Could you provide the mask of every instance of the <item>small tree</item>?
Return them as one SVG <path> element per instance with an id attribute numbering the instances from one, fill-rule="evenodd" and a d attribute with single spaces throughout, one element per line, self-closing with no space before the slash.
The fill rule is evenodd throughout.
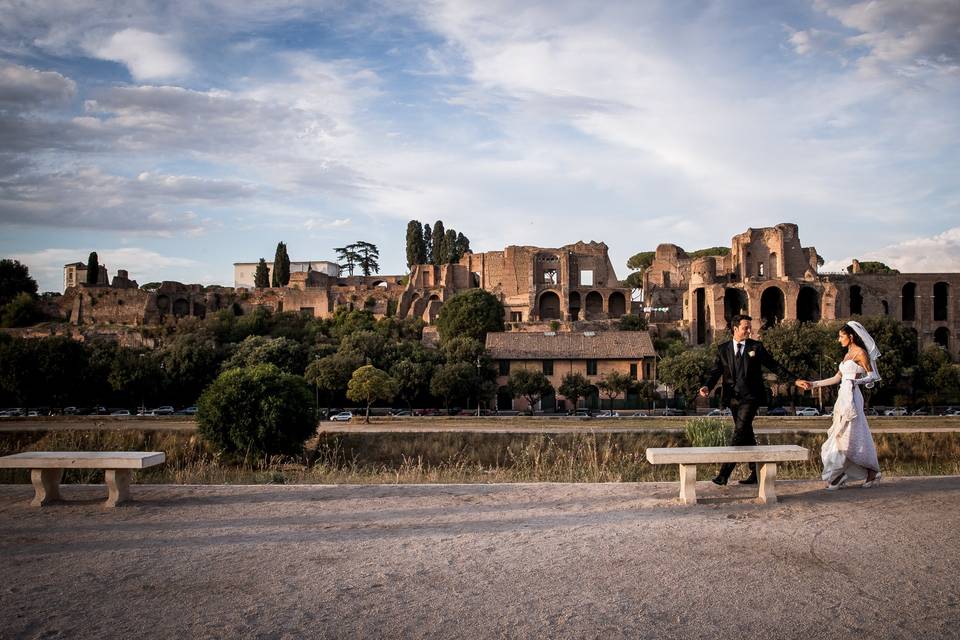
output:
<path id="1" fill-rule="evenodd" d="M 626 395 L 634 386 L 635 382 L 628 374 L 614 371 L 605 375 L 603 379 L 597 385 L 600 394 L 608 399 L 610 403 L 610 410 L 613 411 L 613 400 L 622 395 Z"/>
<path id="2" fill-rule="evenodd" d="M 88 255 L 86 278 L 86 284 L 91 285 L 97 285 L 99 280 L 99 267 L 98 256 L 96 252 L 92 252 Z"/>
<path id="3" fill-rule="evenodd" d="M 305 373 L 305 378 L 308 383 L 315 386 L 318 394 L 322 394 L 327 400 L 327 407 L 328 413 L 333 399 L 344 394 L 352 377 L 353 372 L 364 364 L 363 360 L 355 353 L 346 353 L 338 352 L 316 360 L 307 367 Z"/>
<path id="4" fill-rule="evenodd" d="M 19 293 L 27 293 L 34 297 L 37 293 L 38 287 L 36 282 L 29 274 L 28 267 L 15 260 L 3 258 L 0 262 L 0 308 L 14 299 Z"/>
<path id="5" fill-rule="evenodd" d="M 457 362 L 441 365 L 435 368 L 430 384 L 430 390 L 433 395 L 443 399 L 445 408 L 449 411 L 453 398 L 465 398 L 474 394 L 477 390 L 479 383 L 474 365 L 466 362 Z"/>
<path id="6" fill-rule="evenodd" d="M 26 292 L 21 292 L 15 296 L 13 300 L 8 303 L 0 309 L 0 326 L 7 327 L 23 327 L 32 325 L 39 321 L 43 316 L 39 306 L 35 298 Z"/>
<path id="7" fill-rule="evenodd" d="M 387 373 L 370 365 L 365 365 L 354 372 L 348 385 L 347 397 L 353 401 L 366 403 L 365 422 L 370 423 L 370 405 L 377 400 L 391 401 L 396 395 L 398 390 L 396 381 Z"/>
<path id="8" fill-rule="evenodd" d="M 270 363 L 250 367 L 232 369 L 223 373 L 203 392 L 198 403 L 197 421 L 199 434 L 223 451 L 244 454 L 245 458 L 275 454 L 301 454 L 304 441 L 316 431 L 316 425 L 313 414 L 310 389 L 301 377 L 284 373 Z"/>
<path id="9" fill-rule="evenodd" d="M 659 379 L 680 393 L 687 399 L 694 398 L 707 374 L 713 366 L 716 349 L 704 348 L 689 349 L 671 357 L 664 358 L 658 367 Z"/>
<path id="10" fill-rule="evenodd" d="M 254 283 L 256 288 L 266 288 L 270 286 L 270 271 L 264 258 L 261 257 L 256 268 L 255 277 L 255 281 Z"/>
<path id="11" fill-rule="evenodd" d="M 290 262 L 286 246 L 284 242 L 279 242 L 276 249 L 273 267 L 271 285 L 274 287 L 280 287 L 285 286 L 289 283 L 290 275 Z"/>
<path id="12" fill-rule="evenodd" d="M 542 371 L 522 369 L 518 369 L 510 373 L 506 387 L 508 392 L 515 398 L 522 397 L 528 402 L 530 414 L 533 415 L 535 406 L 543 396 L 553 392 L 553 388 L 548 379 Z"/>
<path id="13" fill-rule="evenodd" d="M 579 399 L 586 397 L 590 392 L 591 384 L 583 374 L 576 372 L 572 372 L 564 375 L 558 389 L 559 393 L 572 402 L 574 411 L 576 410 Z"/>
<path id="14" fill-rule="evenodd" d="M 431 378 L 435 369 L 432 362 L 404 359 L 394 363 L 390 369 L 390 374 L 398 383 L 397 394 L 404 402 L 412 412 L 413 406 L 413 400 L 419 395 L 429 389 Z"/>

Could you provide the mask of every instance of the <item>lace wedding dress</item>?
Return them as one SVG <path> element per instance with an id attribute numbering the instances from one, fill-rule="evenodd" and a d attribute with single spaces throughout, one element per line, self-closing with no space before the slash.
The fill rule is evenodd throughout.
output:
<path id="1" fill-rule="evenodd" d="M 866 478 L 869 471 L 879 472 L 879 465 L 876 450 L 864 413 L 863 398 L 858 384 L 871 379 L 863 375 L 868 373 L 853 360 L 845 360 L 840 364 L 838 374 L 832 378 L 816 382 L 814 386 L 840 385 L 833 413 L 833 423 L 828 432 L 828 436 L 821 449 L 823 468 L 822 479 L 828 482 L 845 472 L 850 480 L 861 480 Z"/>

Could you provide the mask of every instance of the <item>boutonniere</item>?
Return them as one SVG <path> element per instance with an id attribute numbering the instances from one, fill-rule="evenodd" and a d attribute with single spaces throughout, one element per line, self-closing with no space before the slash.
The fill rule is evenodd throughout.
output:
<path id="1" fill-rule="evenodd" d="M 749 357 L 755 357 L 756 353 L 756 351 L 754 350 L 752 350 L 748 352 Z"/>

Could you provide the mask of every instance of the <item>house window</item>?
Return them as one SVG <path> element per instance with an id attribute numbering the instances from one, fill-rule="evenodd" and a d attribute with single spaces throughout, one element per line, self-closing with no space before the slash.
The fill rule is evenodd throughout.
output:
<path id="1" fill-rule="evenodd" d="M 597 360 L 591 359 L 586 361 L 586 371 L 587 375 L 597 375 Z"/>
<path id="2" fill-rule="evenodd" d="M 580 270 L 580 286 L 593 286 L 593 270 Z"/>
<path id="3" fill-rule="evenodd" d="M 510 311 L 510 322 L 522 322 L 522 312 L 518 311 Z"/>
<path id="4" fill-rule="evenodd" d="M 499 360 L 499 375 L 504 376 L 509 375 L 510 371 L 510 360 Z"/>
<path id="5" fill-rule="evenodd" d="M 554 364 L 552 360 L 542 360 L 542 366 L 544 375 L 551 376 L 554 374 Z"/>
<path id="6" fill-rule="evenodd" d="M 635 380 L 638 379 L 638 367 L 637 363 L 631 363 L 630 366 L 630 377 Z"/>

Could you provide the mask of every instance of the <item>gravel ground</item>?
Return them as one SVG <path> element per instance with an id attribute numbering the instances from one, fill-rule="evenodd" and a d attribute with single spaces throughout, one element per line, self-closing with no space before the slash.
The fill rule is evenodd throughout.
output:
<path id="1" fill-rule="evenodd" d="M 39 509 L 28 507 L 32 487 L 0 485 L 0 638 L 536 638 L 960 638 L 960 477 L 885 479 L 878 488 L 825 492 L 817 481 L 781 481 L 777 486 L 782 502 L 768 507 L 754 503 L 750 487 L 698 485 L 702 504 L 686 507 L 676 502 L 677 483 L 316 486 L 210 486 L 134 485 L 134 504 L 109 511 L 100 506 L 105 488 L 75 484 L 62 488 L 69 503 Z"/>

